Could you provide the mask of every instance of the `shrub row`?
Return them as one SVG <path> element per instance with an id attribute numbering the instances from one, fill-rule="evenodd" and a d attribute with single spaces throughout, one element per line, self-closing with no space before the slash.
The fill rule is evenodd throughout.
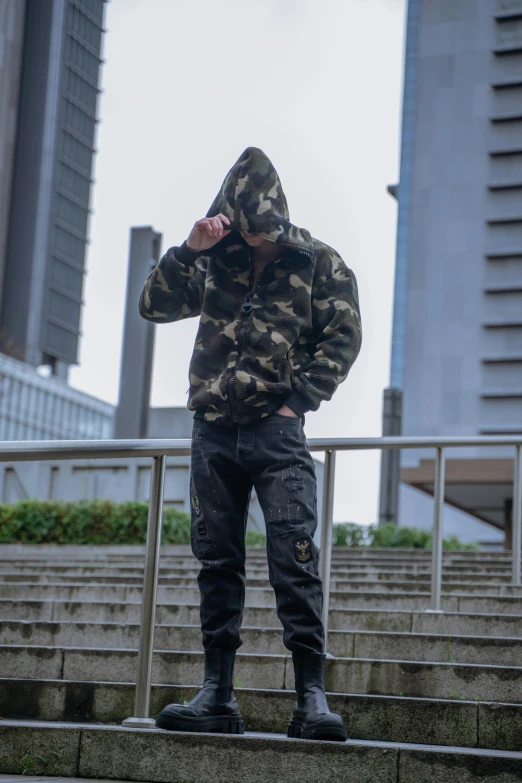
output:
<path id="1" fill-rule="evenodd" d="M 360 526 L 353 523 L 334 524 L 333 544 L 337 546 L 356 547 L 364 546 L 390 548 L 432 549 L 432 533 L 415 527 L 410 528 L 391 524 L 380 525 Z M 466 544 L 460 541 L 457 536 L 451 535 L 443 540 L 443 548 L 451 550 L 465 550 L 480 551 L 480 546 L 474 543 Z"/>
<path id="2" fill-rule="evenodd" d="M 132 502 L 116 503 L 106 500 L 71 502 L 27 500 L 8 505 L 0 504 L 0 543 L 45 544 L 144 544 L 146 539 L 148 502 Z M 190 515 L 173 508 L 165 508 L 163 517 L 162 544 L 190 544 Z"/>
<path id="3" fill-rule="evenodd" d="M 146 539 L 148 504 L 144 502 L 132 502 L 116 503 L 106 500 L 71 502 L 27 500 L 12 504 L 0 504 L 0 543 L 41 544 L 144 544 Z M 432 540 L 431 533 L 423 530 L 392 525 L 362 527 L 351 523 L 334 525 L 333 543 L 337 546 L 356 547 L 366 546 L 381 547 L 396 547 L 430 549 Z M 190 543 L 190 514 L 174 508 L 164 508 L 161 544 L 172 544 L 185 545 Z M 265 533 L 247 531 L 246 541 L 249 546 L 265 547 L 266 542 Z M 444 540 L 444 547 L 450 549 L 480 549 L 475 545 L 462 543 L 453 536 Z"/>
<path id="4" fill-rule="evenodd" d="M 146 538 L 148 502 L 132 502 L 116 503 L 106 500 L 71 502 L 27 500 L 12 504 L 0 504 L 0 544 L 118 544 L 122 545 L 145 544 Z M 190 514 L 168 506 L 163 512 L 162 544 L 186 545 L 190 543 Z M 265 546 L 265 534 L 247 531 L 246 541 L 248 546 Z"/>

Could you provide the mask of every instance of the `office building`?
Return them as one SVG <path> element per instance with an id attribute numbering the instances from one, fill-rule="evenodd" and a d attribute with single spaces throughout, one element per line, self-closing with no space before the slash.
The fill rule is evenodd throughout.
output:
<path id="1" fill-rule="evenodd" d="M 66 378 L 69 365 L 77 361 L 86 244 L 88 240 L 88 226 L 105 2 L 96 0 L 0 0 L 0 27 L 4 52 L 0 67 L 1 100 L 0 125 L 0 162 L 2 173 L 0 190 L 0 351 L 34 366 L 49 365 L 54 374 Z"/>
<path id="2" fill-rule="evenodd" d="M 522 434 L 522 0 L 409 0 L 407 14 L 400 183 L 390 191 L 398 198 L 398 226 L 390 388 L 403 395 L 402 434 L 410 435 Z M 510 526 L 512 496 L 513 450 L 482 451 L 469 449 L 448 452 L 446 502 L 499 529 Z M 433 479 L 433 451 L 401 454 L 401 481 L 429 493 Z M 402 487 L 399 520 L 413 524 L 432 523 L 417 494 Z M 470 517 L 460 516 L 451 529 L 458 533 L 467 526 L 471 532 Z M 487 526 L 476 526 L 472 537 L 482 537 Z"/>

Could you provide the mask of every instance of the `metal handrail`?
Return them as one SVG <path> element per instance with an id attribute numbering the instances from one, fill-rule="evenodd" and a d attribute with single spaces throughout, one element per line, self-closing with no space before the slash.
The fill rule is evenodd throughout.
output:
<path id="1" fill-rule="evenodd" d="M 152 457 L 152 462 L 139 646 L 137 669 L 134 716 L 123 721 L 123 725 L 133 727 L 154 727 L 154 720 L 149 717 L 149 705 L 162 521 L 162 516 L 166 457 L 191 456 L 191 439 L 157 439 L 153 440 L 63 441 L 20 441 L 0 442 L 0 461 L 4 462 L 112 458 Z M 450 448 L 515 446 L 513 512 L 512 583 L 521 585 L 522 513 L 522 438 L 514 436 L 472 436 L 467 437 L 395 437 L 373 438 L 315 438 L 307 441 L 310 451 L 325 451 L 320 570 L 323 586 L 323 620 L 325 632 L 325 649 L 327 649 L 333 519 L 333 503 L 335 476 L 335 457 L 337 451 L 435 448 L 436 452 L 434 486 L 434 504 L 431 606 L 427 611 L 441 612 L 443 516 L 445 477 L 445 449 Z"/>

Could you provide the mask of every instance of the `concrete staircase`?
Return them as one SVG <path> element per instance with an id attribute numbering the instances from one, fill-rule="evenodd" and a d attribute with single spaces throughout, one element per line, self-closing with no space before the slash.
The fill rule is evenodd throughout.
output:
<path id="1" fill-rule="evenodd" d="M 295 698 L 291 657 L 283 646 L 264 550 L 248 550 L 248 586 L 243 628 L 244 644 L 237 657 L 235 685 L 248 734 L 239 737 L 122 729 L 121 721 L 132 714 L 144 555 L 142 547 L 0 547 L 0 783 L 15 780 L 21 774 L 185 783 L 248 783 L 274 780 L 349 783 L 462 783 L 510 783 L 522 780 L 522 589 L 510 585 L 511 562 L 508 553 L 446 552 L 443 573 L 443 614 L 429 614 L 430 552 L 395 550 L 333 550 L 329 650 L 335 657 L 327 662 L 327 682 L 330 707 L 344 717 L 350 739 L 345 744 L 286 740 L 285 733 Z M 199 567 L 187 547 L 165 547 L 162 551 L 150 714 L 155 715 L 167 702 L 189 700 L 202 682 L 203 662 L 199 624 L 199 594 L 194 580 Z"/>

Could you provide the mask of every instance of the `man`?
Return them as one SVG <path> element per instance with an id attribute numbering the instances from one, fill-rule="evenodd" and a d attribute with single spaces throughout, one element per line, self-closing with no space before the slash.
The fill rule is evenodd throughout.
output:
<path id="1" fill-rule="evenodd" d="M 286 200 L 275 168 L 260 148 L 248 147 L 230 170 L 205 218 L 197 221 L 184 244 L 169 249 L 147 279 L 140 300 L 140 314 L 148 320 L 161 324 L 201 315 L 189 372 L 188 409 L 194 411 L 190 473 L 192 551 L 202 565 L 198 578 L 201 597 L 200 613 L 205 655 L 204 687 L 188 705 L 170 704 L 158 715 L 156 726 L 169 730 L 242 733 L 244 729 L 233 688 L 234 655 L 242 642 L 240 635 L 245 593 L 245 531 L 252 486 L 256 491 L 266 522 L 269 578 L 275 592 L 278 616 L 284 628 L 283 642 L 292 653 L 298 698 L 287 736 L 344 741 L 347 733 L 340 717 L 328 710 L 324 687 L 325 664 L 321 582 L 318 573 L 318 551 L 313 539 L 317 524 L 316 472 L 304 432 L 305 413 L 328 401 L 347 374 L 361 347 L 361 328 L 356 279 L 335 250 L 291 223 Z"/>

